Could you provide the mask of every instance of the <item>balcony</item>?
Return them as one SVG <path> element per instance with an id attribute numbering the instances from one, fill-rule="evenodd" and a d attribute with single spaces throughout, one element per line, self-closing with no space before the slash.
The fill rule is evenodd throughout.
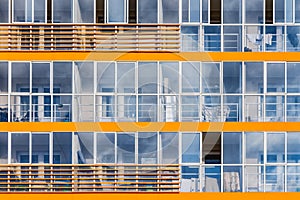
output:
<path id="1" fill-rule="evenodd" d="M 29 25 L 22 24 L 4 25 L 0 25 L 0 51 L 49 51 L 53 50 L 60 51 L 115 51 L 170 51 L 175 52 L 180 50 L 180 30 L 179 25 L 160 24 L 158 25 L 131 25 L 124 24 L 120 25 L 106 24 L 81 25 L 73 24 L 35 24 Z"/>
<path id="2" fill-rule="evenodd" d="M 11 164 L 7 165 L 0 165 L 0 192 L 136 192 L 140 191 L 147 192 L 179 192 L 179 166 L 175 164 L 171 165 L 139 164 L 79 164 L 75 165 L 67 164 Z"/>

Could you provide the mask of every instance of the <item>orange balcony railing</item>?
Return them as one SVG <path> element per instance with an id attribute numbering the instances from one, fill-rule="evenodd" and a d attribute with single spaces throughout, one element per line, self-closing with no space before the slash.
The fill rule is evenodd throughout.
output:
<path id="1" fill-rule="evenodd" d="M 95 24 L 91 25 L 65 24 L 14 24 L 6 25 L 2 24 L 0 27 L 0 51 L 6 51 L 10 50 L 15 51 L 26 50 L 39 51 L 44 50 L 49 51 L 53 50 L 70 51 L 137 51 L 179 51 L 180 47 L 180 36 L 179 25 L 169 24 L 150 25 L 130 24 L 115 25 L 109 24 Z"/>
<path id="2" fill-rule="evenodd" d="M 78 164 L 74 165 L 62 164 L 10 164 L 8 165 L 0 165 L 0 192 L 142 192 L 179 192 L 179 165 L 171 165 L 121 164 Z"/>

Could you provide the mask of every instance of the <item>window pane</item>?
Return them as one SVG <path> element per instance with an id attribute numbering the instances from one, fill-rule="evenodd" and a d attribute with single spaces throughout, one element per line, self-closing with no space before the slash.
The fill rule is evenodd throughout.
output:
<path id="1" fill-rule="evenodd" d="M 74 163 L 77 164 L 93 164 L 94 162 L 94 133 L 90 133 L 87 132 L 83 133 L 74 133 L 74 143 L 73 148 Z"/>
<path id="2" fill-rule="evenodd" d="M 204 50 L 207 51 L 211 51 L 216 52 L 221 51 L 221 27 L 219 26 L 205 26 L 204 29 Z"/>
<path id="3" fill-rule="evenodd" d="M 75 12 L 74 15 L 75 19 L 74 19 L 76 23 L 93 23 L 94 21 L 94 0 L 78 0 L 74 1 Z"/>
<path id="4" fill-rule="evenodd" d="M 53 134 L 53 164 L 71 164 L 72 162 L 72 133 L 60 132 L 56 132 L 54 133 Z"/>
<path id="5" fill-rule="evenodd" d="M 223 163 L 226 164 L 241 164 L 242 162 L 242 134 L 240 133 L 223 133 L 223 157 Z"/>
<path id="6" fill-rule="evenodd" d="M 208 4 L 209 0 L 202 0 L 202 22 L 204 23 L 208 23 Z"/>
<path id="7" fill-rule="evenodd" d="M 200 106 L 200 100 L 199 96 L 181 96 L 181 121 L 200 121 L 201 117 Z"/>
<path id="8" fill-rule="evenodd" d="M 205 174 L 203 182 L 204 187 L 203 190 L 205 192 L 220 192 L 221 190 L 221 167 L 217 166 L 208 166 L 210 167 L 205 167 L 205 171 L 204 169 Z"/>
<path id="9" fill-rule="evenodd" d="M 246 69 L 246 93 L 253 93 L 255 94 L 264 92 L 263 88 L 264 84 L 264 76 L 263 63 L 247 63 L 246 61 L 245 65 Z"/>
<path id="10" fill-rule="evenodd" d="M 108 3 L 108 22 L 126 22 L 127 20 L 127 16 L 125 10 L 127 10 L 126 5 L 124 1 L 125 0 L 109 0 Z"/>
<path id="11" fill-rule="evenodd" d="M 286 51 L 299 51 L 299 48 L 300 44 L 298 36 L 300 32 L 300 27 L 298 26 L 287 26 L 286 49 Z M 299 0 L 299 4 L 300 6 L 300 2 Z M 299 21 L 300 23 L 300 20 Z"/>
<path id="12" fill-rule="evenodd" d="M 262 167 L 260 166 L 246 166 L 245 169 L 245 173 L 244 177 L 245 181 L 245 192 L 260 192 L 264 191 L 264 171 Z"/>
<path id="13" fill-rule="evenodd" d="M 136 121 L 136 96 L 132 95 L 127 95 L 121 96 L 120 94 L 117 98 L 117 121 Z"/>
<path id="14" fill-rule="evenodd" d="M 220 91 L 220 64 L 218 63 L 203 63 L 202 66 L 201 71 L 201 75 L 202 81 L 201 79 L 202 85 L 202 92 L 205 93 L 219 93 Z"/>
<path id="15" fill-rule="evenodd" d="M 284 177 L 285 179 L 285 174 L 284 167 L 282 166 L 266 166 L 266 175 L 265 173 L 266 179 L 266 186 L 265 191 L 268 192 L 283 192 L 284 190 L 285 182 Z"/>
<path id="16" fill-rule="evenodd" d="M 161 23 L 178 23 L 179 21 L 179 0 L 161 0 L 159 1 L 161 8 L 160 19 L 162 19 Z"/>
<path id="17" fill-rule="evenodd" d="M 200 171 L 199 166 L 182 166 L 181 171 L 182 176 L 181 181 L 180 188 L 180 192 L 200 192 L 201 190 L 200 184 L 199 171 Z"/>
<path id="18" fill-rule="evenodd" d="M 189 0 L 182 0 L 182 22 L 189 22 Z"/>
<path id="19" fill-rule="evenodd" d="M 7 164 L 8 162 L 8 134 L 4 132 L 1 132 L 0 135 L 0 164 Z"/>
<path id="20" fill-rule="evenodd" d="M 138 98 L 138 121 L 141 122 L 153 122 L 157 121 L 157 96 L 145 96 L 139 95 Z"/>
<path id="21" fill-rule="evenodd" d="M 287 135 L 287 162 L 290 163 L 300 163 L 300 148 L 299 150 L 300 141 L 299 132 L 288 132 Z M 299 172 L 300 174 L 300 171 Z"/>
<path id="22" fill-rule="evenodd" d="M 190 22 L 200 22 L 200 1 L 198 0 L 190 0 Z"/>
<path id="23" fill-rule="evenodd" d="M 160 69 L 159 67 L 160 72 L 159 73 L 161 76 L 160 80 L 161 80 L 160 86 L 161 88 L 161 93 L 166 94 L 177 94 L 179 91 L 179 71 L 178 62 L 176 63 L 167 63 L 163 62 L 161 63 L 160 64 Z"/>
<path id="24" fill-rule="evenodd" d="M 245 163 L 250 164 L 262 164 L 264 161 L 264 137 L 263 133 L 248 132 L 250 133 L 245 133 L 246 145 L 246 152 Z"/>
<path id="25" fill-rule="evenodd" d="M 183 62 L 182 65 L 182 92 L 199 92 L 200 90 L 200 64 L 197 62 Z"/>
<path id="26" fill-rule="evenodd" d="M 44 159 L 45 157 L 49 158 L 49 134 L 32 134 L 32 163 L 49 163 L 49 159 Z"/>
<path id="27" fill-rule="evenodd" d="M 27 133 L 12 133 L 11 136 L 11 163 L 28 163 L 30 162 L 29 157 L 29 134 Z"/>
<path id="28" fill-rule="evenodd" d="M 135 135 L 131 133 L 126 133 L 122 134 L 118 133 L 117 136 L 117 163 L 135 163 Z"/>
<path id="29" fill-rule="evenodd" d="M 29 63 L 25 63 L 17 62 L 11 64 L 12 68 L 12 92 L 28 92 L 29 94 L 30 78 L 30 65 Z"/>
<path id="30" fill-rule="evenodd" d="M 157 23 L 157 0 L 150 0 L 152 1 L 146 0 L 139 0 L 138 3 L 138 23 Z"/>
<path id="31" fill-rule="evenodd" d="M 97 65 L 97 92 L 110 92 L 110 93 L 115 91 L 115 65 L 116 64 L 112 63 L 99 62 Z"/>
<path id="32" fill-rule="evenodd" d="M 35 93 L 44 93 L 43 89 L 45 88 L 49 88 L 50 90 L 50 63 L 32 63 L 32 92 Z"/>
<path id="33" fill-rule="evenodd" d="M 263 48 L 264 42 L 268 41 L 269 43 L 269 40 L 263 40 L 266 39 L 263 35 L 264 34 L 264 30 L 262 26 L 245 26 L 245 29 L 246 39 L 244 40 L 245 44 L 244 51 L 247 52 L 258 52 L 263 50 Z M 269 39 L 272 38 L 268 36 Z M 247 2 L 249 2 L 248 0 Z"/>
<path id="34" fill-rule="evenodd" d="M 285 7 L 284 2 L 285 4 L 284 0 L 275 0 L 275 22 L 278 23 L 283 23 L 284 21 L 284 14 L 285 16 L 284 9 Z"/>
<path id="35" fill-rule="evenodd" d="M 290 93 L 299 93 L 300 91 L 300 78 L 299 80 L 300 75 L 299 66 L 300 68 L 300 63 L 288 63 L 287 66 L 287 92 Z"/>
<path id="36" fill-rule="evenodd" d="M 198 32 L 199 27 L 197 26 L 182 26 L 181 29 L 181 47 L 182 51 L 199 51 L 199 36 Z"/>
<path id="37" fill-rule="evenodd" d="M 97 133 L 97 163 L 115 163 L 115 134 L 113 133 Z"/>
<path id="38" fill-rule="evenodd" d="M 104 96 L 97 95 L 96 98 L 96 121 L 114 121 L 115 119 L 115 97 L 110 95 L 102 95 Z"/>
<path id="39" fill-rule="evenodd" d="M 141 164 L 156 164 L 157 162 L 157 133 L 151 133 L 143 132 L 139 132 L 138 135 L 138 163 Z"/>
<path id="40" fill-rule="evenodd" d="M 224 13 L 223 18 L 224 16 L 223 22 L 226 23 L 241 23 L 242 21 L 242 0 L 223 0 L 223 7 Z"/>
<path id="41" fill-rule="evenodd" d="M 9 0 L 0 0 L 0 23 L 8 23 L 9 21 Z"/>
<path id="42" fill-rule="evenodd" d="M 224 89 L 224 93 L 241 93 L 242 89 L 242 82 L 241 84 L 242 76 L 242 64 L 237 62 L 232 63 L 226 62 L 224 62 L 223 65 L 223 79 Z"/>
<path id="43" fill-rule="evenodd" d="M 53 0 L 53 22 L 56 23 L 72 23 L 73 21 L 73 15 L 72 17 L 73 12 L 72 3 L 74 1 L 70 0 L 63 0 L 65 1 L 57 0 Z"/>
<path id="44" fill-rule="evenodd" d="M 291 96 L 287 96 L 286 113 L 286 121 L 300 121 L 300 96 L 292 95 Z"/>
<path id="45" fill-rule="evenodd" d="M 270 163 L 284 163 L 285 161 L 285 137 L 284 133 L 267 133 L 267 162 Z"/>
<path id="46" fill-rule="evenodd" d="M 285 92 L 285 64 L 283 63 L 268 63 L 267 66 L 267 92 Z"/>
<path id="47" fill-rule="evenodd" d="M 284 121 L 284 109 L 285 111 L 284 104 L 285 106 L 284 102 L 285 102 L 284 96 L 266 96 L 265 114 L 265 121 Z"/>
<path id="48" fill-rule="evenodd" d="M 13 5 L 14 11 L 13 9 L 14 14 L 13 18 L 14 20 L 12 21 L 17 22 L 31 22 L 31 20 L 29 21 L 27 21 L 27 16 L 24 15 L 28 12 L 25 12 L 25 11 L 27 7 L 26 0 L 15 0 L 13 1 Z M 32 9 L 30 8 L 29 10 L 29 7 L 27 11 L 29 11 Z"/>
<path id="49" fill-rule="evenodd" d="M 149 62 L 150 63 L 143 62 L 145 63 L 142 62 L 138 63 L 138 93 L 157 93 L 157 65 L 158 64 Z"/>
<path id="50" fill-rule="evenodd" d="M 8 62 L 0 62 L 0 93 L 7 93 L 8 89 Z"/>
<path id="51" fill-rule="evenodd" d="M 45 14 L 45 0 L 34 0 L 34 22 L 40 22 L 44 23 L 46 22 L 45 19 L 46 21 Z"/>
<path id="52" fill-rule="evenodd" d="M 242 115 L 242 97 L 240 96 L 231 96 L 227 95 L 229 96 L 224 96 L 223 100 L 224 104 L 223 107 L 224 117 L 226 117 L 226 121 L 229 122 L 231 121 L 232 122 L 242 121 L 241 117 Z"/>
<path id="53" fill-rule="evenodd" d="M 182 162 L 185 163 L 199 163 L 200 161 L 200 134 L 198 133 L 182 133 Z"/>
<path id="54" fill-rule="evenodd" d="M 245 1 L 246 15 L 246 20 L 245 18 L 246 23 L 251 23 L 258 24 L 263 23 L 263 15 L 264 1 L 262 0 L 253 0 L 249 1 Z"/>
<path id="55" fill-rule="evenodd" d="M 178 163 L 178 133 L 167 133 L 163 132 L 165 133 L 160 133 L 161 139 L 161 153 L 162 158 L 161 163 L 164 164 L 169 164 Z"/>
<path id="56" fill-rule="evenodd" d="M 242 190 L 242 185 L 243 181 L 242 180 L 242 167 L 232 166 L 224 166 L 223 171 L 223 191 L 226 192 L 241 192 Z"/>
<path id="57" fill-rule="evenodd" d="M 74 113 L 74 121 L 79 122 L 84 122 L 82 121 L 88 122 L 86 121 L 93 122 L 94 120 L 94 110 L 95 112 L 94 103 L 94 96 L 86 95 L 82 96 L 82 95 L 80 96 L 74 96 L 74 105 L 73 109 Z"/>
<path id="58" fill-rule="evenodd" d="M 300 178 L 300 166 L 296 165 L 298 166 L 287 166 L 287 191 L 290 192 L 299 192 Z"/>
<path id="59" fill-rule="evenodd" d="M 53 88 L 58 88 L 54 90 L 53 89 L 53 93 L 71 93 L 72 91 L 72 63 L 70 62 L 54 62 L 53 65 Z"/>
<path id="60" fill-rule="evenodd" d="M 293 4 L 293 0 L 286 0 L 285 3 L 285 7 L 286 5 L 285 10 L 286 18 L 286 22 L 289 23 L 293 22 L 293 9 L 294 5 Z"/>
<path id="61" fill-rule="evenodd" d="M 134 93 L 135 91 L 135 63 L 117 63 L 117 91 L 120 93 Z"/>
<path id="62" fill-rule="evenodd" d="M 295 22 L 298 23 L 300 22 L 300 0 L 295 0 L 295 6 L 294 4 L 295 8 Z"/>
<path id="63" fill-rule="evenodd" d="M 94 66 L 92 62 L 77 62 L 79 63 L 75 63 L 74 73 L 75 79 L 75 92 L 78 93 L 93 93 L 94 91 Z"/>
<path id="64" fill-rule="evenodd" d="M 224 26 L 224 30 L 223 37 L 224 39 L 223 44 L 224 52 L 237 52 L 242 51 L 242 30 L 241 26 Z"/>

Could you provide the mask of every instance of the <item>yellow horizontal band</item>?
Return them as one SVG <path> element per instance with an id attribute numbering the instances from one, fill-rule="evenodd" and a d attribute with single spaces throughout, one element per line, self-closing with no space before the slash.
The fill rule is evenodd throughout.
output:
<path id="1" fill-rule="evenodd" d="M 84 199 L 91 200 L 97 200 L 101 199 L 110 200 L 146 200 L 187 200 L 196 199 L 217 200 L 215 199 L 222 200 L 264 200 L 268 199 L 277 200 L 287 199 L 291 200 L 300 198 L 300 193 L 291 193 L 276 192 L 272 193 L 179 193 L 175 194 L 153 193 L 146 194 L 144 193 L 93 193 L 74 193 L 46 194 L 38 194 L 20 193 L 0 194 L 0 199 L 15 200 L 20 200 L 18 199 L 27 200 L 50 200 L 54 199 L 59 200 L 80 200 Z"/>
<path id="2" fill-rule="evenodd" d="M 261 61 L 287 61 L 291 62 L 300 61 L 300 52 L 212 52 L 208 53 L 204 52 L 192 52 L 186 53 L 156 52 L 94 52 L 72 51 L 52 51 L 4 51 L 0 53 L 0 60 L 11 61 L 76 61 L 83 61 L 87 60 L 98 61 L 204 61 L 206 62 L 213 61 L 217 62 L 222 61 L 246 61 L 250 62 Z"/>
<path id="3" fill-rule="evenodd" d="M 0 131 L 3 132 L 158 132 L 156 131 L 165 132 L 237 132 L 246 131 L 250 132 L 273 131 L 279 132 L 281 131 L 300 132 L 300 122 L 0 122 Z"/>

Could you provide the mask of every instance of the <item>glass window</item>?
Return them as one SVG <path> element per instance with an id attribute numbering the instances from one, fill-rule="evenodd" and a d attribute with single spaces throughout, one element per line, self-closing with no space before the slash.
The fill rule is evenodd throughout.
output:
<path id="1" fill-rule="evenodd" d="M 94 0 L 75 0 L 74 3 L 74 17 L 75 23 L 93 23 L 94 21 Z"/>
<path id="2" fill-rule="evenodd" d="M 13 8 L 14 16 L 13 21 L 16 22 L 40 22 L 44 23 L 46 20 L 45 13 L 46 7 L 45 0 L 13 0 Z"/>
<path id="3" fill-rule="evenodd" d="M 29 133 L 12 133 L 11 136 L 11 163 L 30 163 L 29 154 Z"/>
<path id="4" fill-rule="evenodd" d="M 201 69 L 201 76 L 202 92 L 205 93 L 219 93 L 220 91 L 220 64 L 218 63 L 203 63 Z"/>
<path id="5" fill-rule="evenodd" d="M 179 71 L 178 62 L 174 63 L 161 62 L 159 70 L 160 70 L 159 74 L 161 75 L 160 79 L 161 83 L 160 82 L 161 93 L 166 94 L 177 94 L 179 91 Z"/>
<path id="6" fill-rule="evenodd" d="M 138 3 L 138 23 L 157 23 L 157 15 L 158 11 L 157 0 L 139 0 Z"/>
<path id="7" fill-rule="evenodd" d="M 182 22 L 200 22 L 200 1 L 198 0 L 182 0 Z"/>
<path id="8" fill-rule="evenodd" d="M 33 134 L 32 135 L 32 157 L 32 163 L 49 163 L 49 134 L 35 133 Z M 45 159 L 46 158 L 48 159 Z"/>
<path id="9" fill-rule="evenodd" d="M 134 133 L 117 133 L 117 163 L 135 163 L 135 137 Z"/>
<path id="10" fill-rule="evenodd" d="M 264 190 L 264 172 L 263 167 L 259 166 L 246 166 L 244 172 L 245 187 L 244 191 L 247 192 L 263 192 Z"/>
<path id="11" fill-rule="evenodd" d="M 111 0 L 107 1 L 108 5 L 108 22 L 117 23 L 127 22 L 127 1 L 125 0 Z"/>
<path id="12" fill-rule="evenodd" d="M 287 162 L 290 163 L 299 163 L 300 161 L 300 148 L 299 150 L 300 141 L 299 132 L 288 132 L 287 135 Z M 300 171 L 299 172 L 300 174 Z"/>
<path id="13" fill-rule="evenodd" d="M 9 21 L 9 0 L 0 0 L 0 6 L 1 4 L 0 11 L 0 23 L 8 23 Z"/>
<path id="14" fill-rule="evenodd" d="M 97 163 L 115 163 L 115 134 L 113 133 L 97 133 Z"/>
<path id="15" fill-rule="evenodd" d="M 186 52 L 193 51 L 197 51 L 201 50 L 199 48 L 199 27 L 197 26 L 182 26 L 181 29 L 181 47 L 182 51 L 188 51 Z"/>
<path id="16" fill-rule="evenodd" d="M 265 45 L 265 47 L 266 51 L 284 51 L 284 27 L 282 26 L 267 26 L 266 28 L 265 41 L 264 39 Z"/>
<path id="17" fill-rule="evenodd" d="M 44 93 L 44 88 L 50 88 L 50 63 L 32 63 L 32 92 L 38 93 L 37 92 L 41 93 Z"/>
<path id="18" fill-rule="evenodd" d="M 242 97 L 240 96 L 236 96 L 230 95 L 232 96 L 226 95 L 228 96 L 224 96 L 223 99 L 224 104 L 223 107 L 224 117 L 226 117 L 225 121 L 226 120 L 228 122 L 237 122 L 243 120 L 241 119 L 242 113 Z"/>
<path id="19" fill-rule="evenodd" d="M 294 21 L 293 18 L 294 15 L 293 12 L 294 9 L 293 0 L 286 0 L 285 3 L 285 15 L 286 19 L 285 19 L 287 23 L 292 23 Z"/>
<path id="20" fill-rule="evenodd" d="M 224 52 L 238 52 L 242 51 L 242 30 L 241 26 L 224 26 L 223 35 L 223 44 Z"/>
<path id="21" fill-rule="evenodd" d="M 200 134 L 198 133 L 182 133 L 182 162 L 185 163 L 199 163 L 200 161 Z"/>
<path id="22" fill-rule="evenodd" d="M 199 92 L 200 90 L 200 63 L 196 62 L 183 62 L 182 65 L 182 92 L 187 92 L 185 93 L 192 92 Z"/>
<path id="23" fill-rule="evenodd" d="M 181 179 L 180 188 L 180 192 L 200 192 L 201 190 L 200 184 L 199 171 L 200 171 L 199 166 L 182 166 L 181 171 L 182 178 Z"/>
<path id="24" fill-rule="evenodd" d="M 0 93 L 7 93 L 8 91 L 8 62 L 0 62 Z"/>
<path id="25" fill-rule="evenodd" d="M 97 95 L 96 98 L 96 121 L 114 121 L 115 113 L 115 97 L 111 95 Z"/>
<path id="26" fill-rule="evenodd" d="M 300 78 L 299 80 L 300 75 L 299 66 L 300 68 L 300 63 L 288 63 L 287 66 L 287 92 L 290 93 L 299 93 L 300 91 Z"/>
<path id="27" fill-rule="evenodd" d="M 221 27 L 219 26 L 204 26 L 204 51 L 208 51 L 217 52 L 221 51 Z"/>
<path id="28" fill-rule="evenodd" d="M 159 120 L 162 121 L 178 121 L 178 120 L 179 112 L 178 114 L 179 107 L 178 103 L 179 101 L 178 96 L 174 95 L 161 95 L 160 97 L 159 95 L 159 100 L 161 107 Z"/>
<path id="29" fill-rule="evenodd" d="M 209 0 L 202 0 L 202 22 L 204 23 L 208 23 L 208 10 Z"/>
<path id="30" fill-rule="evenodd" d="M 117 121 L 136 121 L 136 96 L 132 95 L 121 95 L 117 96 Z"/>
<path id="31" fill-rule="evenodd" d="M 152 93 L 156 94 L 158 85 L 157 82 L 157 64 L 153 62 L 139 62 L 138 65 L 138 93 Z"/>
<path id="32" fill-rule="evenodd" d="M 285 64 L 283 63 L 267 63 L 267 92 L 285 92 Z"/>
<path id="33" fill-rule="evenodd" d="M 112 63 L 101 62 L 97 63 L 97 92 L 110 92 L 110 93 L 115 91 L 115 64 L 113 63 Z"/>
<path id="34" fill-rule="evenodd" d="M 84 132 L 80 132 L 82 133 L 74 133 L 74 140 L 73 149 L 74 163 L 77 164 L 93 164 L 94 162 L 94 133 Z"/>
<path id="35" fill-rule="evenodd" d="M 255 62 L 245 62 L 246 72 L 246 93 L 253 93 L 255 94 L 264 92 L 263 88 L 264 84 L 264 74 L 263 63 Z"/>
<path id="36" fill-rule="evenodd" d="M 299 192 L 300 178 L 300 166 L 296 165 L 297 166 L 287 166 L 287 183 L 286 181 L 287 187 L 287 192 Z"/>
<path id="37" fill-rule="evenodd" d="M 300 31 L 300 27 L 298 26 L 287 26 L 287 30 L 286 43 L 286 51 L 300 51 L 299 46 L 300 46 L 299 37 Z M 300 2 L 299 0 L 299 4 L 300 6 Z M 300 13 L 300 10 L 299 11 Z"/>
<path id="38" fill-rule="evenodd" d="M 266 179 L 265 191 L 268 192 L 282 192 L 284 191 L 285 183 L 285 173 L 284 166 L 266 166 L 266 171 L 265 175 Z"/>
<path id="39" fill-rule="evenodd" d="M 245 8 L 246 12 L 245 17 L 245 22 L 248 23 L 258 24 L 263 23 L 263 16 L 264 4 L 264 0 L 253 0 L 249 1 L 245 1 Z"/>
<path id="40" fill-rule="evenodd" d="M 30 84 L 30 63 L 13 62 L 11 65 L 12 69 L 12 83 L 11 88 L 12 92 L 28 92 L 29 94 Z"/>
<path id="41" fill-rule="evenodd" d="M 275 0 L 275 23 L 282 23 L 286 20 L 284 20 L 285 18 L 285 14 L 284 10 L 285 6 L 284 3 L 285 5 L 285 1 L 283 0 Z"/>
<path id="42" fill-rule="evenodd" d="M 94 67 L 93 62 L 76 62 L 74 68 L 74 76 L 75 82 L 74 80 L 75 88 L 75 92 L 78 93 L 82 94 L 83 93 L 93 93 L 94 91 Z"/>
<path id="43" fill-rule="evenodd" d="M 56 132 L 54 133 L 53 134 L 53 164 L 71 164 L 72 162 L 72 133 L 64 132 Z"/>
<path id="44" fill-rule="evenodd" d="M 203 192 L 220 192 L 221 190 L 221 167 L 217 166 L 206 166 L 204 170 L 205 176 L 202 178 L 204 178 L 203 183 L 204 187 L 203 188 Z"/>
<path id="45" fill-rule="evenodd" d="M 201 117 L 200 108 L 200 100 L 199 96 L 181 96 L 181 121 L 200 121 Z"/>
<path id="46" fill-rule="evenodd" d="M 53 89 L 53 93 L 71 93 L 72 91 L 72 62 L 53 62 L 53 88 L 59 88 L 54 90 Z"/>
<path id="47" fill-rule="evenodd" d="M 263 111 L 263 100 L 264 100 L 263 96 L 258 96 L 255 95 L 251 96 L 245 96 L 244 103 L 245 101 L 245 115 L 244 113 L 245 119 L 243 120 L 248 121 L 263 121 L 264 112 Z"/>
<path id="48" fill-rule="evenodd" d="M 300 22 L 300 0 L 295 0 L 295 6 L 294 4 L 295 8 L 295 12 L 294 10 L 295 16 L 295 22 L 298 23 Z"/>
<path id="49" fill-rule="evenodd" d="M 159 0 L 160 12 L 160 20 L 162 20 L 161 23 L 178 23 L 179 21 L 179 0 Z"/>
<path id="50" fill-rule="evenodd" d="M 242 167 L 236 166 L 224 166 L 223 169 L 223 191 L 226 192 L 241 192 L 242 190 L 243 177 L 242 174 Z"/>
<path id="51" fill-rule="evenodd" d="M 53 22 L 56 23 L 72 23 L 73 21 L 73 0 L 63 0 L 65 1 L 57 0 L 53 0 Z"/>
<path id="52" fill-rule="evenodd" d="M 267 159 L 266 157 L 267 163 L 284 163 L 285 161 L 285 134 L 283 133 L 267 133 Z"/>
<path id="53" fill-rule="evenodd" d="M 285 111 L 284 104 L 285 101 L 284 96 L 266 96 L 265 99 L 266 99 L 265 106 L 265 121 L 284 121 L 284 109 Z"/>
<path id="54" fill-rule="evenodd" d="M 141 122 L 153 122 L 157 121 L 157 96 L 139 95 L 138 98 L 138 121 Z"/>
<path id="55" fill-rule="evenodd" d="M 45 0 L 34 0 L 34 22 L 38 22 L 45 23 L 46 21 L 46 4 Z"/>
<path id="56" fill-rule="evenodd" d="M 157 162 L 157 133 L 153 132 L 139 132 L 138 135 L 138 163 L 141 164 L 156 164 Z"/>
<path id="57" fill-rule="evenodd" d="M 226 23 L 234 24 L 241 23 L 242 21 L 242 0 L 223 0 L 223 18 L 224 16 L 223 22 Z"/>
<path id="58" fill-rule="evenodd" d="M 135 91 L 135 63 L 117 63 L 117 91 L 120 93 L 134 93 Z"/>
<path id="59" fill-rule="evenodd" d="M 69 96 L 63 95 L 65 96 L 59 96 L 55 95 L 54 97 L 53 95 L 53 121 L 56 122 L 68 122 L 72 121 L 72 96 L 67 95 Z"/>
<path id="60" fill-rule="evenodd" d="M 263 133 L 247 132 L 245 134 L 245 143 L 246 147 L 245 154 L 245 161 L 243 161 L 247 164 L 260 164 L 264 163 L 264 135 Z"/>
<path id="61" fill-rule="evenodd" d="M 161 145 L 160 150 L 161 148 L 161 163 L 164 164 L 169 164 L 178 163 L 178 153 L 179 155 L 178 148 L 178 133 L 172 133 L 162 132 L 164 133 L 160 133 Z"/>
<path id="62" fill-rule="evenodd" d="M 0 164 L 7 164 L 8 162 L 8 133 L 4 132 L 0 132 Z"/>
<path id="63" fill-rule="evenodd" d="M 229 133 L 225 132 L 227 133 L 223 133 L 223 163 L 226 164 L 241 164 L 242 162 L 242 134 L 240 133 Z"/>
<path id="64" fill-rule="evenodd" d="M 203 163 L 208 164 L 221 164 L 221 135 L 220 133 L 216 133 L 211 132 L 207 133 L 203 133 L 202 136 L 202 159 Z"/>
<path id="65" fill-rule="evenodd" d="M 223 65 L 223 79 L 224 89 L 224 93 L 241 93 L 242 91 L 242 63 L 236 62 L 224 62 Z"/>
<path id="66" fill-rule="evenodd" d="M 202 96 L 202 101 L 201 99 L 202 105 L 202 120 L 208 122 L 216 122 L 225 121 L 227 116 L 227 111 L 222 112 L 221 109 L 221 97 L 216 95 L 217 96 L 208 95 L 204 95 L 206 96 Z"/>
<path id="67" fill-rule="evenodd" d="M 287 96 L 286 113 L 286 121 L 299 121 L 300 115 L 300 96 L 292 95 L 291 96 Z"/>
<path id="68" fill-rule="evenodd" d="M 79 122 L 84 122 L 82 121 L 88 122 L 86 121 L 93 122 L 94 120 L 94 96 L 88 95 L 82 96 L 84 95 L 76 96 L 78 95 L 74 96 L 74 104 L 73 108 L 74 114 L 74 121 Z"/>

